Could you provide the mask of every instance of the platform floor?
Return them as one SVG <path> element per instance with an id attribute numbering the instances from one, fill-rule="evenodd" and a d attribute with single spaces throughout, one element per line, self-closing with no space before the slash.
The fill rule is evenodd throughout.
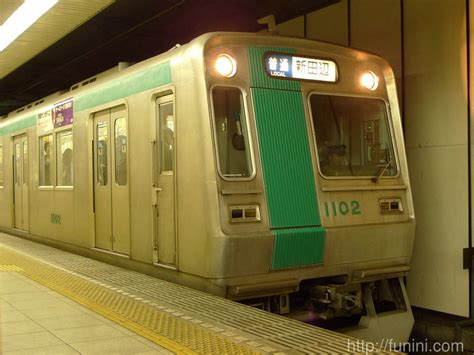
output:
<path id="1" fill-rule="evenodd" d="M 71 353 L 92 354 L 102 353 L 131 354 L 192 353 L 215 354 L 283 354 L 348 353 L 348 342 L 357 340 L 338 333 L 332 332 L 158 279 L 29 241 L 24 239 L 0 233 L 0 298 L 2 325 L 1 349 L 5 354 L 38 353 L 53 354 Z"/>
<path id="2" fill-rule="evenodd" d="M 105 318 L 64 296 L 41 285 L 18 272 L 17 268 L 0 266 L 0 313 L 1 317 L 0 332 L 0 353 L 6 355 L 35 354 L 101 354 L 105 353 L 152 354 L 173 354 L 170 351 Z"/>

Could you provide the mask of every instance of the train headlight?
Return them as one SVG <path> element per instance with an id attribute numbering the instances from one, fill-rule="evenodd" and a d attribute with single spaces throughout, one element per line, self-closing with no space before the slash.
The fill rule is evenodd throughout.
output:
<path id="1" fill-rule="evenodd" d="M 215 64 L 215 68 L 218 73 L 223 76 L 226 77 L 230 78 L 230 77 L 234 76 L 237 70 L 237 66 L 236 62 L 234 58 L 227 54 L 220 54 L 216 59 Z"/>
<path id="2" fill-rule="evenodd" d="M 360 80 L 361 85 L 370 90 L 373 91 L 377 89 L 379 83 L 379 79 L 377 75 L 371 71 L 367 70 L 369 71 L 365 71 Z"/>

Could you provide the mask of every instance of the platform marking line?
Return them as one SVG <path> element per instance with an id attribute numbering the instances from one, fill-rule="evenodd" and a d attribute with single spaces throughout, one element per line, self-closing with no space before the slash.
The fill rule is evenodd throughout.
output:
<path id="1" fill-rule="evenodd" d="M 54 290 L 121 325 L 154 342 L 166 348 L 179 354 L 194 354 L 198 353 L 217 354 L 258 354 L 258 352 L 208 331 L 183 320 L 176 318 L 145 303 L 138 301 L 86 280 L 82 277 L 71 273 L 61 268 L 57 268 L 52 265 L 0 245 L 0 261 L 6 261 L 16 266 L 26 276 Z"/>

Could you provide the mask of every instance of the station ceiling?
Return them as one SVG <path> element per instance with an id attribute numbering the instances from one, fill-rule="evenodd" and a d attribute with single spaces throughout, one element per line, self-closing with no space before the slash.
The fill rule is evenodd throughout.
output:
<path id="1" fill-rule="evenodd" d="M 256 31 L 266 28 L 257 24 L 258 19 L 273 13 L 278 23 L 333 4 L 341 0 L 151 0 L 60 0 L 54 7 L 0 54 L 0 116 L 55 92 L 67 89 L 75 83 L 115 66 L 120 62 L 137 62 L 167 50 L 178 43 L 184 43 L 201 34 L 213 31 Z M 1 25 L 24 0 L 0 0 L 0 23 Z"/>

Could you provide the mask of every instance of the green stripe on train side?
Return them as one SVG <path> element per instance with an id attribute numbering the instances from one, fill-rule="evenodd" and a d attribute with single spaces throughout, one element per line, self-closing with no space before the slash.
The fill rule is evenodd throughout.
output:
<path id="1" fill-rule="evenodd" d="M 105 83 L 76 97 L 73 96 L 73 106 L 74 112 L 77 112 L 92 108 L 119 99 L 171 83 L 171 71 L 170 62 L 167 61 L 138 72 L 120 79 Z M 0 135 L 4 135 L 27 128 L 32 127 L 36 125 L 36 114 L 35 114 L 7 124 L 0 128 Z"/>
<path id="2" fill-rule="evenodd" d="M 74 99 L 74 111 L 80 111 L 95 107 L 109 102 L 136 94 L 145 91 L 171 83 L 171 71 L 170 62 L 168 61 L 156 65 L 147 69 L 125 77 L 104 84 L 93 90 L 80 95 Z"/>
<path id="3" fill-rule="evenodd" d="M 25 129 L 36 125 L 36 115 L 32 115 L 23 118 L 19 120 L 16 120 L 9 124 L 3 125 L 5 126 L 0 127 L 0 136 L 4 135 Z"/>
<path id="4" fill-rule="evenodd" d="M 251 74 L 252 93 L 261 159 L 270 226 L 275 237 L 272 264 L 273 269 L 303 266 L 322 263 L 325 238 L 325 230 L 321 225 L 315 182 L 301 88 L 299 81 L 275 79 L 268 76 L 265 71 L 263 57 L 265 52 L 280 52 L 291 53 L 291 49 L 264 47 L 252 47 L 248 51 Z"/>

